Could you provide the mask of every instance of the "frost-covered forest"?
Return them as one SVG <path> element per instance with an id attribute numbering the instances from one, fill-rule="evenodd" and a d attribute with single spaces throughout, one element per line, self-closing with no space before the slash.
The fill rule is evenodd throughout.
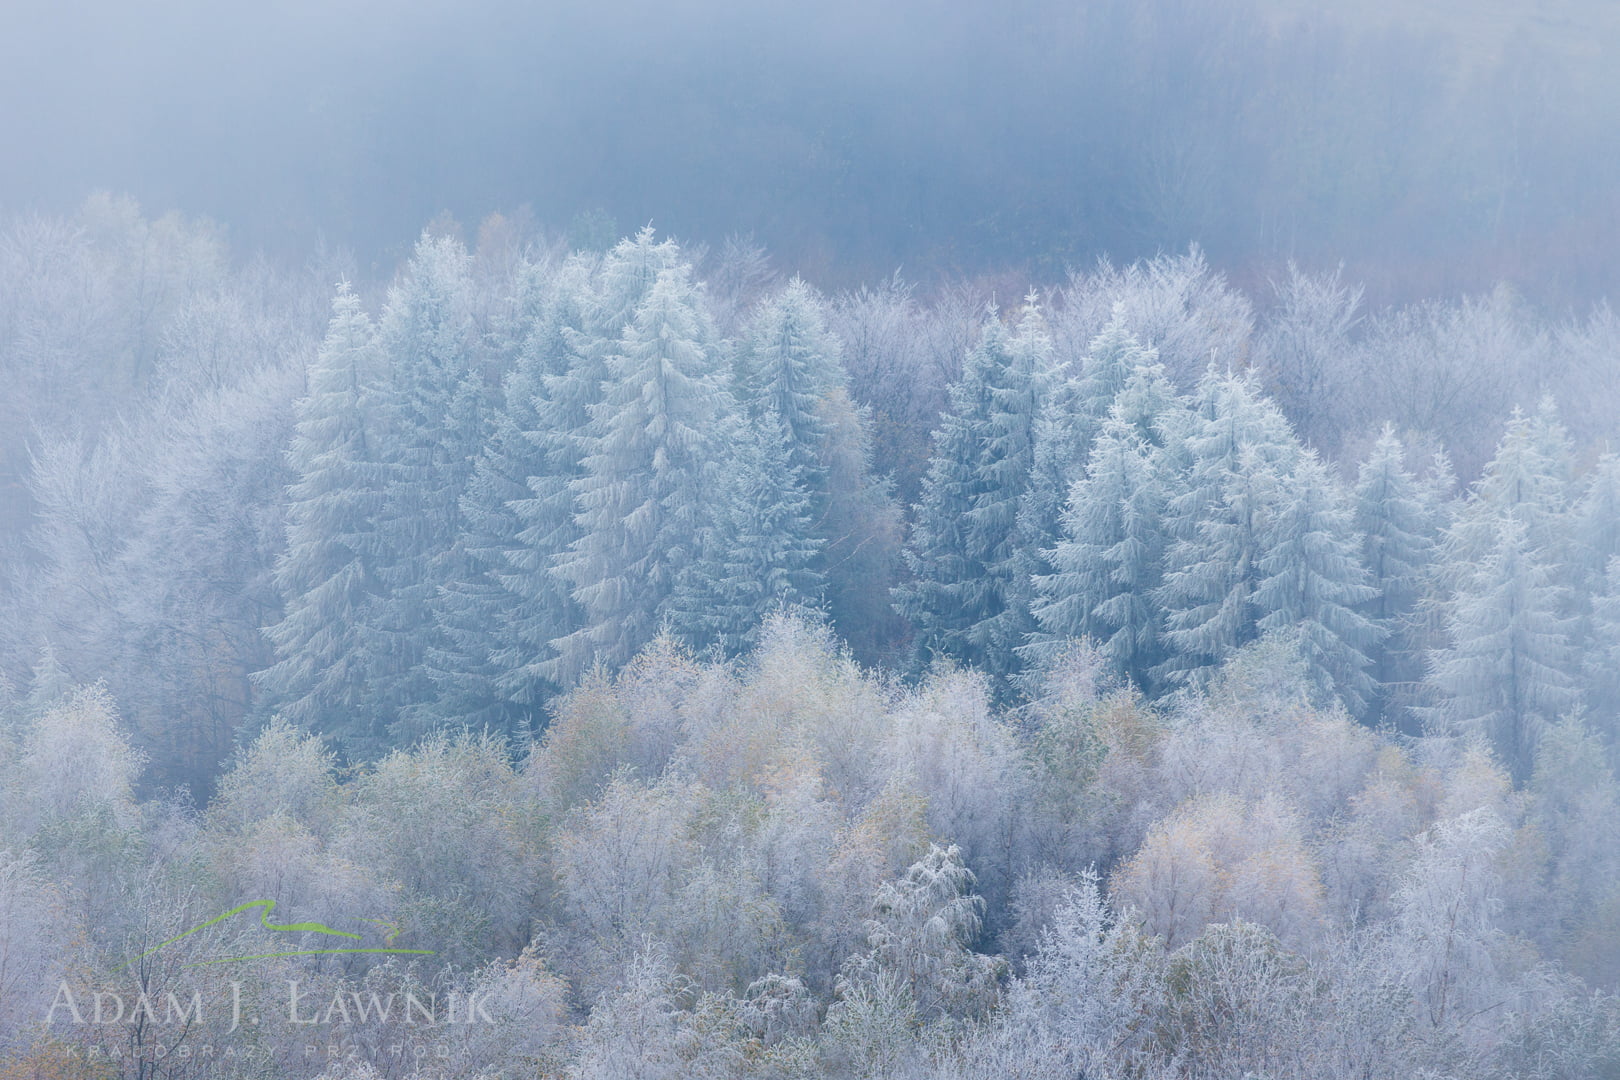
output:
<path id="1" fill-rule="evenodd" d="M 549 238 L 519 217 L 434 223 L 390 277 L 323 250 L 296 268 L 231 252 L 214 226 L 100 195 L 69 216 L 16 215 L 0 223 L 0 492 L 6 524 L 0 633 L 0 1077 L 664 1077 L 1603 1078 L 1620 1068 L 1620 568 L 1620 320 L 1603 304 L 1577 316 L 1548 314 L 1511 291 L 1375 308 L 1352 279 L 1287 266 L 1259 291 L 1239 290 L 1196 248 L 1124 265 L 1103 261 L 1004 295 L 987 279 L 818 291 L 748 240 L 686 246 L 649 228 L 594 248 Z M 411 1025 L 382 1004 L 433 997 L 453 1018 Z"/>

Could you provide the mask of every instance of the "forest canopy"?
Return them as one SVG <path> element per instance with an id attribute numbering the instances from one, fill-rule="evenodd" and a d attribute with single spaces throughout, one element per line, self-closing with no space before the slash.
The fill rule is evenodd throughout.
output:
<path id="1" fill-rule="evenodd" d="M 1555 318 L 1507 289 L 1377 308 L 1348 276 L 1289 267 L 1257 293 L 1238 289 L 1199 250 L 1086 267 L 1004 297 L 984 280 L 928 288 L 900 278 L 824 293 L 742 238 L 711 249 L 644 229 L 595 251 L 496 214 L 472 232 L 439 220 L 386 282 L 324 251 L 300 267 L 236 257 L 209 224 L 99 195 L 70 216 L 17 215 L 0 232 L 7 542 L 0 672 L 0 1075 L 246 1075 L 244 1063 L 199 1062 L 200 1047 L 251 1047 L 253 1076 L 1338 1076 L 1601 1077 L 1620 1061 L 1620 786 L 1620 459 L 1611 454 L 1620 327 L 1607 307 Z M 188 1024 L 78 1022 L 80 1003 L 133 992 L 215 1003 Z M 464 1023 L 390 1057 L 410 1032 L 359 1007 L 391 996 L 462 1002 Z M 319 1007 L 323 1055 L 283 1006 L 289 981 Z M 245 1043 L 225 999 L 267 1019 Z M 209 921 L 264 900 L 275 914 Z"/>

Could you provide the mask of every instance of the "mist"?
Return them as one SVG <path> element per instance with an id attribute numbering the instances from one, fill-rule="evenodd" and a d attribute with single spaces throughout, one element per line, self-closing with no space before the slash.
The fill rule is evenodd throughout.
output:
<path id="1" fill-rule="evenodd" d="M 1620 9 L 1574 0 L 1374 0 L 1324 16 L 1302 0 L 832 4 L 216 3 L 27 3 L 0 13 L 0 931 L 0 1076 L 142 1080 L 1231 1080 L 1615 1080 L 1620 1053 L 1620 235 Z"/>
<path id="2" fill-rule="evenodd" d="M 744 233 L 824 284 L 847 284 L 904 268 L 915 277 L 1011 269 L 1053 276 L 1104 254 L 1126 260 L 1199 242 L 1228 271 L 1263 273 L 1292 258 L 1328 268 L 1342 261 L 1382 299 L 1484 289 L 1503 279 L 1552 302 L 1583 302 L 1611 290 L 1619 163 L 1610 134 L 1620 117 L 1620 78 L 1603 59 L 1616 22 L 1603 5 L 1568 3 L 1546 10 L 1508 4 L 1452 20 L 1438 3 L 1400 17 L 1377 9 L 1333 15 L 1288 2 L 1011 3 L 993 8 L 906 0 L 896 4 L 562 3 L 287 2 L 252 6 L 169 0 L 141 4 L 25 2 L 9 6 L 0 52 L 0 207 L 66 211 L 96 188 L 129 193 L 154 212 L 177 209 L 224 223 L 239 247 L 299 255 L 319 238 L 388 268 L 441 210 L 465 221 L 524 207 L 559 233 L 593 212 L 623 233 L 645 224 L 711 244 Z"/>

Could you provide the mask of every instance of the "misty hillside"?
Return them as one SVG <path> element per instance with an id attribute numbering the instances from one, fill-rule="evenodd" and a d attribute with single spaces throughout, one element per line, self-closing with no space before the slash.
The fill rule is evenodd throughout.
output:
<path id="1" fill-rule="evenodd" d="M 1620 792 L 1613 769 L 1620 703 L 1620 460 L 1610 452 L 1616 324 L 1607 309 L 1555 323 L 1509 291 L 1375 311 L 1342 275 L 1289 274 L 1247 297 L 1194 251 L 1082 272 L 1004 305 L 979 287 L 926 290 L 898 279 L 824 295 L 746 243 L 691 249 L 648 229 L 592 252 L 494 215 L 475 231 L 439 222 L 387 285 L 322 284 L 341 264 L 238 264 L 210 226 L 99 196 L 69 219 L 17 218 L 7 227 L 13 536 L 3 640 L 4 1060 L 15 1075 L 514 1076 L 1608 1076 L 1620 1052 Z M 366 1009 L 392 999 L 462 1001 L 462 1026 L 426 1032 Z M 100 1024 L 82 1008 L 120 990 L 200 1002 L 184 1024 L 168 1006 Z M 267 1022 L 242 1041 L 242 997 Z"/>
<path id="2" fill-rule="evenodd" d="M 0 1080 L 1613 1080 L 1620 1075 L 1620 335 L 1616 296 L 1620 13 L 1578 0 L 1312 6 L 1289 0 L 870 5 L 292 2 L 275 5 L 21 1 L 0 24 L 0 468 Z"/>

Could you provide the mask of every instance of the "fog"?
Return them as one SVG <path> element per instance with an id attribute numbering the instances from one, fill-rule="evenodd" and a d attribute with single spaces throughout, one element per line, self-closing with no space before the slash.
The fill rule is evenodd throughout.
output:
<path id="1" fill-rule="evenodd" d="M 1268 271 L 1290 257 L 1328 268 L 1341 260 L 1382 299 L 1482 289 L 1502 278 L 1557 304 L 1612 292 L 1620 80 L 1602 60 L 1613 19 L 1598 3 L 1469 5 L 1462 20 L 1439 0 L 1402 19 L 1347 12 L 1343 23 L 1309 16 L 1311 4 L 1162 0 L 1125 4 L 1024 0 L 996 7 L 932 2 L 783 4 L 708 0 L 662 3 L 376 2 L 368 0 L 231 5 L 182 0 L 139 3 L 22 1 L 8 5 L 0 49 L 0 209 L 68 211 L 95 189 L 132 193 L 149 211 L 206 215 L 229 227 L 235 248 L 302 255 L 319 237 L 387 270 L 404 255 L 422 224 L 444 210 L 465 221 L 527 205 L 540 224 L 558 233 L 599 210 L 623 233 L 646 223 L 711 244 L 741 232 L 826 284 L 846 284 L 904 268 L 918 276 L 1010 269 L 1052 278 L 1103 253 L 1124 260 L 1197 242 L 1232 273 Z"/>
<path id="2" fill-rule="evenodd" d="M 1369 0 L 1317 22 L 1306 0 L 1144 0 L 778 5 L 711 0 L 634 4 L 0 0 L 0 748 L 0 1076 L 113 1080 L 1001 1080 L 1615 1079 L 1620 1076 L 1620 387 L 1617 9 L 1578 0 Z"/>

